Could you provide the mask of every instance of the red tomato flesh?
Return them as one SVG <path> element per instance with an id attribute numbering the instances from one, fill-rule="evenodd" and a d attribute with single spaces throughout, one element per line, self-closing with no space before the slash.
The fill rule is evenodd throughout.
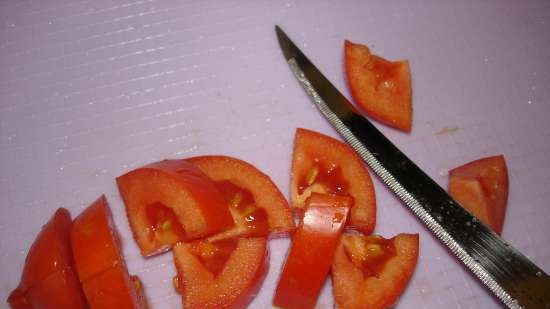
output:
<path id="1" fill-rule="evenodd" d="M 55 213 L 53 217 L 44 225 L 34 241 L 27 255 L 19 286 L 9 295 L 8 302 L 12 308 L 17 309 L 33 308 L 52 309 L 77 309 L 86 307 L 83 294 L 75 274 L 69 236 L 71 225 L 70 213 L 65 208 L 60 208 Z"/>
<path id="2" fill-rule="evenodd" d="M 212 180 L 192 164 L 184 160 L 165 160 L 150 164 L 132 171 L 117 178 L 119 189 L 126 206 L 127 215 L 136 241 L 143 255 L 148 256 L 168 250 L 178 241 L 202 238 L 229 229 L 234 225 L 232 217 L 226 202 Z"/>
<path id="3" fill-rule="evenodd" d="M 285 235 L 294 230 L 295 225 L 289 205 L 282 193 L 268 176 L 252 165 L 239 159 L 225 156 L 203 156 L 185 159 L 197 167 L 215 182 L 228 204 L 236 224 L 234 228 L 215 236 L 212 240 L 238 236 L 267 236 L 271 237 Z"/>
<path id="4" fill-rule="evenodd" d="M 227 240 L 205 244 L 189 243 L 179 243 L 174 246 L 173 253 L 178 274 L 174 279 L 174 284 L 177 291 L 182 294 L 184 309 L 238 309 L 245 308 L 257 293 L 267 272 L 268 254 L 267 240 L 264 236 L 256 238 L 239 238 L 232 242 Z"/>
<path id="5" fill-rule="evenodd" d="M 475 216 L 485 224 L 494 230 L 497 234 L 501 234 L 505 216 L 508 196 L 509 184 L 507 168 L 505 160 L 501 154 L 497 156 L 488 157 L 473 161 L 454 169 L 449 172 L 450 179 L 448 188 L 450 195 Z"/>
<path id="6" fill-rule="evenodd" d="M 373 231 L 376 220 L 376 206 L 374 188 L 369 174 L 361 158 L 347 145 L 331 137 L 309 130 L 298 128 L 295 136 L 291 177 L 291 197 L 292 207 L 299 213 L 303 212 L 306 199 L 314 192 L 326 194 L 333 194 L 353 197 L 353 203 L 346 227 L 355 229 L 367 234 Z"/>
<path id="7" fill-rule="evenodd" d="M 390 239 L 385 239 L 378 236 L 365 236 L 346 234 L 342 238 L 336 250 L 332 267 L 332 276 L 333 290 L 336 306 L 341 309 L 360 309 L 364 308 L 375 309 L 381 309 L 390 307 L 395 303 L 406 287 L 412 275 L 417 263 L 419 248 L 419 242 L 418 235 L 400 234 Z"/>
<path id="8" fill-rule="evenodd" d="M 119 236 L 113 221 L 111 212 L 105 197 L 101 196 L 78 216 L 74 221 L 71 231 L 71 241 L 76 268 L 85 294 L 91 309 L 115 308 L 124 309 L 147 309 L 142 289 L 136 289 L 126 267 L 121 248 Z"/>
<path id="9" fill-rule="evenodd" d="M 412 124 L 411 76 L 408 61 L 403 61 L 391 62 L 372 54 L 366 45 L 352 43 L 346 40 L 345 43 L 345 65 L 348 84 L 352 95 L 357 104 L 370 116 L 381 122 L 406 132 L 410 132 Z"/>
<path id="10" fill-rule="evenodd" d="M 350 207 L 353 201 L 350 197 L 312 193 L 302 221 L 293 237 L 291 246 L 280 277 L 273 301 L 273 306 L 289 309 L 305 309 L 314 308 L 319 294 L 330 269 L 334 252 L 345 224 Z"/>

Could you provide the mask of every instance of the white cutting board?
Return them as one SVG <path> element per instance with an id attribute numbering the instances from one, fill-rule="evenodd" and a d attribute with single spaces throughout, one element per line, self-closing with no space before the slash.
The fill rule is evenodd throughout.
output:
<path id="1" fill-rule="evenodd" d="M 285 64 L 272 29 L 278 23 L 337 87 L 349 97 L 343 74 L 342 55 L 344 38 L 368 44 L 375 53 L 392 60 L 409 58 L 413 75 L 414 125 L 410 135 L 376 124 L 379 128 L 442 186 L 446 186 L 448 169 L 487 155 L 504 154 L 510 171 L 510 198 L 503 236 L 548 272 L 550 268 L 549 224 L 550 208 L 546 198 L 550 185 L 550 8 L 549 1 L 373 1 L 150 1 L 60 1 L 4 1 L 0 3 L 0 233 L 0 307 L 7 308 L 6 296 L 17 285 L 26 252 L 41 226 L 59 206 L 68 208 L 75 216 L 103 192 L 108 196 L 123 243 L 130 270 L 142 277 L 152 308 L 181 308 L 180 299 L 170 283 L 174 272 L 170 253 L 147 261 L 138 255 L 113 178 L 131 169 L 160 159 L 212 154 L 231 155 L 247 160 L 271 176 L 288 198 L 290 160 L 295 127 L 303 127 L 338 136 L 309 101 Z M 418 267 L 397 308 L 500 308 L 500 304 L 465 270 L 386 188 L 375 178 L 378 205 L 377 232 L 388 237 L 400 232 L 421 233 L 421 250 Z M 271 242 L 270 272 L 251 308 L 269 308 L 288 242 L 284 239 Z M 332 308 L 332 296 L 328 282 L 318 302 L 318 308 Z"/>

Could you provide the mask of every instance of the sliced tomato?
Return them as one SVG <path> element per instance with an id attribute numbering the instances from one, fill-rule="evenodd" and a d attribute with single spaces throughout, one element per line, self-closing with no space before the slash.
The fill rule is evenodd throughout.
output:
<path id="1" fill-rule="evenodd" d="M 507 168 L 504 156 L 500 155 L 476 160 L 456 168 L 449 172 L 449 191 L 450 195 L 475 216 L 499 234 L 501 234 L 505 216 L 508 196 L 509 184 Z"/>
<path id="2" fill-rule="evenodd" d="M 83 294 L 73 269 L 73 259 L 71 251 L 69 236 L 71 225 L 70 213 L 65 208 L 59 208 L 51 219 L 45 224 L 32 245 L 27 255 L 19 286 L 10 294 L 8 301 L 13 309 L 35 308 L 50 309 L 71 309 L 86 308 Z"/>
<path id="3" fill-rule="evenodd" d="M 125 266 L 121 264 L 116 265 L 96 275 L 82 283 L 83 288 L 89 305 L 90 309 L 111 309 L 115 308 L 120 309 L 147 309 L 148 307 L 145 299 L 141 282 L 138 277 L 130 277 Z"/>
<path id="4" fill-rule="evenodd" d="M 416 266 L 419 250 L 419 239 L 417 234 L 400 234 L 390 239 L 385 239 L 379 236 L 364 236 L 347 234 L 342 237 L 335 254 L 332 269 L 332 276 L 333 290 L 336 306 L 341 309 L 360 309 L 364 308 L 375 309 L 381 309 L 390 307 L 395 303 L 406 287 Z"/>
<path id="5" fill-rule="evenodd" d="M 291 203 L 294 210 L 303 210 L 305 206 L 305 200 L 314 192 L 339 195 L 352 197 L 354 201 L 348 218 L 347 227 L 369 234 L 373 231 L 376 220 L 376 206 L 374 188 L 369 173 L 360 157 L 347 145 L 331 137 L 309 130 L 298 128 L 295 136 L 291 177 Z"/>
<path id="6" fill-rule="evenodd" d="M 270 178 L 265 174 L 252 165 L 239 159 L 225 156 L 202 156 L 185 159 L 197 167 L 216 183 L 230 207 L 231 212 L 236 223 L 235 228 L 216 236 L 218 238 L 224 238 L 238 236 L 269 236 L 286 235 L 295 228 L 294 220 L 288 204 L 285 198 Z"/>
<path id="7" fill-rule="evenodd" d="M 136 289 L 126 267 L 121 248 L 120 240 L 113 221 L 111 212 L 105 197 L 101 196 L 78 216 L 74 221 L 71 231 L 71 242 L 78 276 L 91 309 L 114 308 L 141 309 L 146 308 L 145 298 L 142 294 L 144 289 Z M 137 277 L 133 281 L 140 282 Z"/>
<path id="8" fill-rule="evenodd" d="M 192 164 L 184 160 L 166 160 L 150 164 L 132 171 L 117 178 L 119 189 L 126 206 L 127 215 L 136 241 L 143 255 L 148 256 L 168 250 L 178 241 L 189 240 L 205 237 L 228 229 L 234 225 L 232 217 L 224 198 L 215 185 L 205 174 Z"/>
<path id="9" fill-rule="evenodd" d="M 179 243 L 175 245 L 173 251 L 178 274 L 174 279 L 174 284 L 177 291 L 182 294 L 184 309 L 225 309 L 230 308 L 234 309 L 245 308 L 258 292 L 267 272 L 268 254 L 267 240 L 264 236 L 254 238 L 241 238 L 216 242 L 200 241 L 189 243 Z"/>
<path id="10" fill-rule="evenodd" d="M 368 115 L 381 122 L 406 132 L 411 132 L 412 123 L 411 76 L 408 61 L 405 60 L 393 62 L 388 61 L 371 53 L 367 46 L 350 42 L 345 40 L 345 64 L 347 79 L 351 93 L 355 101 Z"/>
<path id="11" fill-rule="evenodd" d="M 350 207 L 353 201 L 351 197 L 312 193 L 301 224 L 296 231 L 278 283 L 273 301 L 273 306 L 289 309 L 307 309 L 314 308 L 321 289 L 329 272 L 335 249 L 338 243 L 345 224 Z"/>

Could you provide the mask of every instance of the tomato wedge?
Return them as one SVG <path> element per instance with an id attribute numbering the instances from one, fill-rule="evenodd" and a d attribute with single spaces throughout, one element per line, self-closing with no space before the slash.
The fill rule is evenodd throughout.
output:
<path id="1" fill-rule="evenodd" d="M 232 217 L 227 205 L 222 195 L 211 180 L 195 166 L 184 160 L 164 160 L 139 168 L 117 178 L 118 187 L 125 204 L 128 218 L 136 241 L 143 255 L 148 256 L 169 250 L 173 244 L 179 241 L 196 239 L 208 236 L 230 228 L 234 225 Z"/>
<path id="2" fill-rule="evenodd" d="M 348 218 L 347 227 L 358 230 L 366 234 L 372 233 L 376 220 L 376 204 L 373 184 L 369 173 L 360 157 L 347 145 L 333 138 L 314 131 L 298 128 L 295 136 L 291 177 L 291 203 L 294 210 L 303 210 L 305 202 L 312 192 L 350 196 L 355 199 Z"/>
<path id="3" fill-rule="evenodd" d="M 124 309 L 142 309 L 147 308 L 144 296 L 139 294 L 144 292 L 140 287 L 135 285 L 134 281 L 139 282 L 138 278 L 132 279 L 128 273 L 122 253 L 119 237 L 105 196 L 101 196 L 85 210 L 74 220 L 70 235 L 75 263 L 79 278 L 91 309 L 115 308 Z"/>
<path id="4" fill-rule="evenodd" d="M 335 254 L 332 269 L 332 276 L 333 290 L 336 306 L 340 309 L 360 309 L 364 308 L 375 309 L 381 309 L 389 307 L 395 303 L 406 287 L 416 266 L 419 249 L 419 239 L 417 234 L 400 234 L 390 239 L 385 239 L 379 236 L 364 236 L 347 234 L 342 237 Z"/>
<path id="5" fill-rule="evenodd" d="M 182 298 L 185 309 L 223 309 L 230 308 L 234 309 L 245 308 L 258 292 L 260 288 L 267 271 L 268 255 L 267 239 L 263 237 L 250 238 L 228 239 L 216 242 L 200 241 L 189 243 L 179 243 L 174 246 L 173 251 L 178 274 L 174 279 L 174 284 L 177 291 L 182 294 Z"/>
<path id="6" fill-rule="evenodd" d="M 368 115 L 381 122 L 406 132 L 411 132 L 412 122 L 411 77 L 408 61 L 405 60 L 393 62 L 388 61 L 371 53 L 367 46 L 353 43 L 347 40 L 345 42 L 345 64 L 347 79 L 352 96 L 357 103 Z"/>
<path id="7" fill-rule="evenodd" d="M 273 306 L 289 309 L 307 309 L 314 308 L 321 289 L 329 272 L 333 259 L 334 252 L 345 224 L 350 207 L 353 201 L 351 197 L 312 193 L 305 211 L 302 223 L 298 228 L 293 237 L 291 246 L 280 277 L 273 301 Z"/>
<path id="8" fill-rule="evenodd" d="M 83 294 L 76 275 L 73 270 L 73 259 L 71 251 L 69 236 L 71 225 L 70 213 L 65 208 L 60 208 L 44 226 L 34 241 L 27 255 L 19 286 L 10 294 L 8 301 L 13 309 L 35 308 L 48 309 L 73 309 L 86 308 Z"/>
<path id="9" fill-rule="evenodd" d="M 285 235 L 294 230 L 295 226 L 294 220 L 288 204 L 285 198 L 270 178 L 265 174 L 252 165 L 242 160 L 226 156 L 202 156 L 185 159 L 197 167 L 215 182 L 227 201 L 236 224 L 234 228 L 214 237 L 218 239 L 239 236 L 272 236 Z"/>
<path id="10" fill-rule="evenodd" d="M 460 203 L 463 207 L 469 211 L 480 220 L 494 230 L 497 234 L 501 234 L 505 216 L 508 196 L 509 184 L 507 168 L 504 156 L 498 155 L 479 159 L 458 167 L 449 172 L 450 179 L 448 188 L 450 195 Z"/>

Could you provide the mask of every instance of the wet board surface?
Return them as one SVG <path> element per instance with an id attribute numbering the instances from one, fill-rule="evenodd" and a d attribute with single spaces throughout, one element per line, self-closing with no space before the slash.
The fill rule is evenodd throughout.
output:
<path id="1" fill-rule="evenodd" d="M 550 250 L 548 243 L 550 212 L 547 196 L 550 185 L 550 39 L 550 3 L 546 1 L 469 1 L 412 3 L 407 1 L 175 1 L 3 1 L 0 5 L 0 229 L 1 266 L 0 307 L 7 308 L 7 294 L 17 285 L 26 253 L 36 234 L 58 207 L 66 207 L 75 216 L 103 193 L 108 197 L 123 244 L 130 272 L 141 276 L 152 308 L 181 308 L 181 299 L 172 288 L 172 277 L 175 273 L 171 254 L 143 260 L 134 244 L 114 178 L 129 170 L 157 160 L 209 154 L 223 154 L 245 159 L 269 175 L 288 198 L 293 135 L 298 126 L 338 136 L 312 105 L 286 65 L 275 38 L 274 25 L 279 24 L 319 68 L 349 98 L 343 71 L 343 39 L 368 44 L 373 52 L 392 60 L 408 58 L 412 70 L 414 118 L 412 134 L 405 134 L 376 123 L 380 130 L 441 185 L 446 187 L 449 169 L 484 156 L 504 154 L 510 171 L 510 197 L 502 236 L 544 269 L 550 272 Z M 383 185 L 374 178 L 378 203 L 377 232 L 388 238 L 399 232 L 419 233 L 421 242 L 419 263 L 413 279 L 395 308 L 498 308 L 502 307 Z M 249 308 L 269 308 L 289 240 L 279 239 L 270 242 L 271 255 L 269 272 L 260 292 Z M 316 308 L 334 307 L 328 280 Z"/>

